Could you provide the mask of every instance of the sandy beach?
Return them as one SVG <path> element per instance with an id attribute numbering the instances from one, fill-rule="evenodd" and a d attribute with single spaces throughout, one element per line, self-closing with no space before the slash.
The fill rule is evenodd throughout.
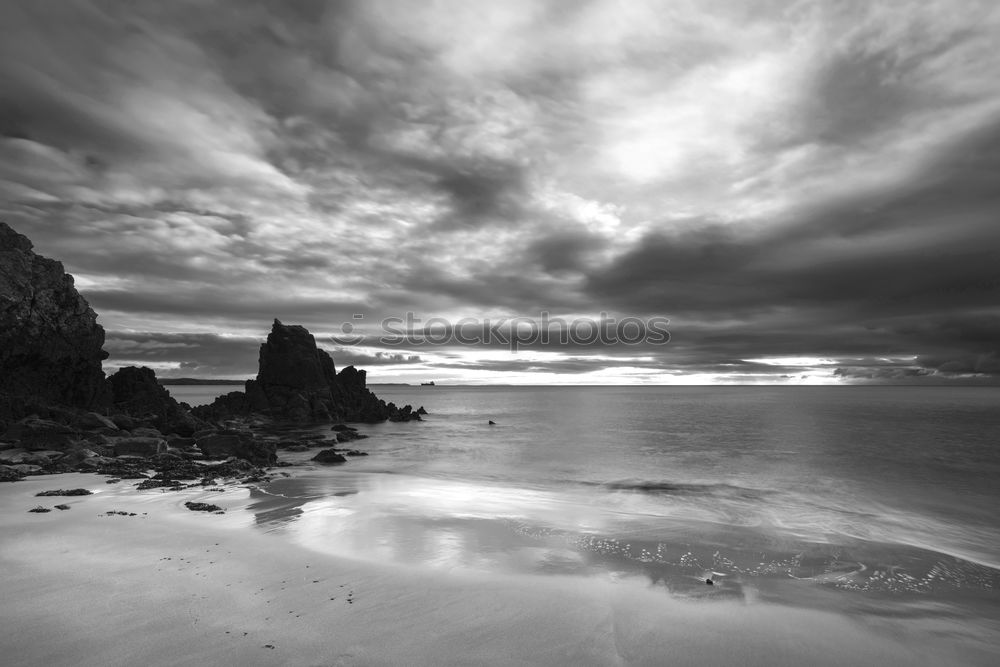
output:
<path id="1" fill-rule="evenodd" d="M 843 614 L 753 602 L 679 600 L 642 583 L 602 578 L 511 576 L 370 564 L 314 552 L 253 526 L 248 489 L 230 486 L 226 491 L 136 492 L 128 482 L 108 484 L 98 475 L 68 474 L 42 477 L 0 486 L 0 557 L 3 636 L 0 646 L 6 665 L 563 665 L 611 665 L 990 664 L 991 646 L 976 643 L 974 627 L 961 651 L 934 642 L 932 632 L 918 621 L 886 618 L 876 626 L 862 626 Z M 41 490 L 79 487 L 91 489 L 95 495 L 66 498 L 36 498 Z M 226 509 L 223 515 L 187 511 L 184 501 L 212 502 Z M 64 503 L 72 509 L 36 515 L 29 508 Z"/>

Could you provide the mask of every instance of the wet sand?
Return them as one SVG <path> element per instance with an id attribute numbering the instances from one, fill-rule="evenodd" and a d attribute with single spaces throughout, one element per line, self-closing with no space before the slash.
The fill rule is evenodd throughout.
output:
<path id="1" fill-rule="evenodd" d="M 0 485 L 1 654 L 6 665 L 472 665 L 802 665 L 878 664 L 883 665 L 995 664 L 997 648 L 978 640 L 972 627 L 965 642 L 937 641 L 938 628 L 918 619 L 873 618 L 752 601 L 678 599 L 639 581 L 603 577 L 499 575 L 369 563 L 317 552 L 255 527 L 248 490 L 229 486 L 226 491 L 135 492 L 127 482 L 109 485 L 99 476 L 75 474 L 43 477 Z M 92 489 L 96 495 L 66 498 L 35 498 L 37 491 L 78 487 Z M 214 503 L 226 509 L 224 516 L 185 509 L 186 501 Z M 64 503 L 72 509 L 41 514 L 28 513 L 29 508 Z"/>

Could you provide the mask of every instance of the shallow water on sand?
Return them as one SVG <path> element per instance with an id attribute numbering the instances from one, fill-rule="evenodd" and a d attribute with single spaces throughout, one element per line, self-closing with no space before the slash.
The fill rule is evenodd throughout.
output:
<path id="1" fill-rule="evenodd" d="M 984 388 L 832 387 L 782 388 L 551 387 L 376 387 L 384 399 L 428 408 L 426 422 L 360 426 L 371 438 L 355 444 L 372 454 L 338 467 L 320 467 L 253 493 L 257 525 L 310 548 L 365 560 L 471 571 L 641 579 L 681 597 L 773 602 L 841 609 L 874 618 L 891 617 L 949 619 L 945 636 L 995 645 L 1000 641 L 1000 483 L 1000 390 Z"/>

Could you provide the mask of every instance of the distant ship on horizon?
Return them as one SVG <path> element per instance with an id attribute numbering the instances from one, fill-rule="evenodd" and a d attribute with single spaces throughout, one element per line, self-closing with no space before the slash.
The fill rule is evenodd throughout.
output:
<path id="1" fill-rule="evenodd" d="M 435 386 L 435 382 L 433 381 L 428 381 L 430 382 L 421 383 L 420 387 L 421 386 Z"/>

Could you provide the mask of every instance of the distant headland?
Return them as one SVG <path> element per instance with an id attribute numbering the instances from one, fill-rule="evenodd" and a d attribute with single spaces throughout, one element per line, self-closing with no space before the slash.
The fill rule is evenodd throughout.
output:
<path id="1" fill-rule="evenodd" d="M 207 385 L 236 385 L 241 386 L 245 384 L 246 380 L 217 379 L 205 378 L 157 378 L 159 384 L 167 386 L 184 386 Z"/>

